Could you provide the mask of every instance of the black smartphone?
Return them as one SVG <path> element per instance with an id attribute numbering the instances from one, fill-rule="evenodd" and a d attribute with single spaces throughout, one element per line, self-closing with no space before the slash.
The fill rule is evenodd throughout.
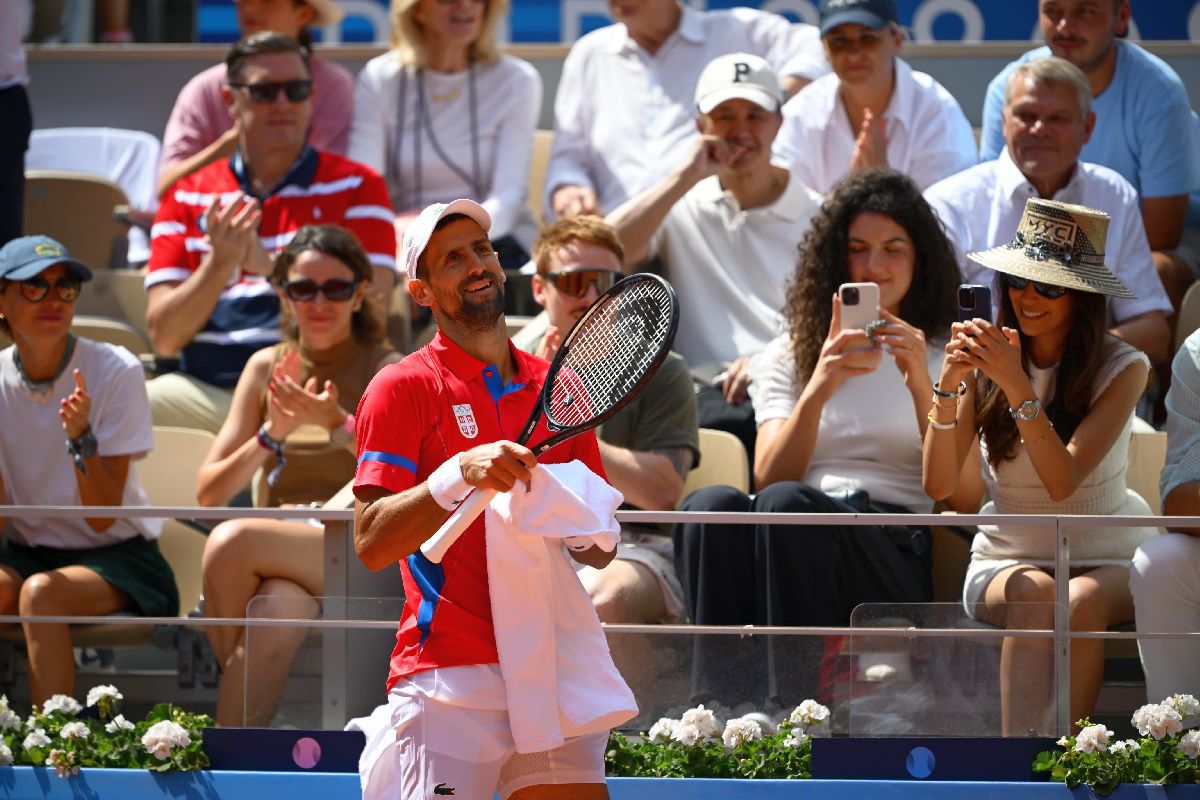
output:
<path id="1" fill-rule="evenodd" d="M 958 287 L 957 293 L 958 315 L 960 322 L 976 318 L 992 321 L 993 319 L 991 296 L 991 289 L 985 285 L 963 284 Z"/>

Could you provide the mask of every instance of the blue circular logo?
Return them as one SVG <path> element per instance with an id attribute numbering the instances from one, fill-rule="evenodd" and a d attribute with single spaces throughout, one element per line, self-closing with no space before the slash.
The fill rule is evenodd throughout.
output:
<path id="1" fill-rule="evenodd" d="M 909 774 L 913 777 L 919 779 L 926 779 L 934 772 L 936 761 L 933 751 L 925 747 L 916 747 L 909 752 L 906 761 L 906 767 Z"/>

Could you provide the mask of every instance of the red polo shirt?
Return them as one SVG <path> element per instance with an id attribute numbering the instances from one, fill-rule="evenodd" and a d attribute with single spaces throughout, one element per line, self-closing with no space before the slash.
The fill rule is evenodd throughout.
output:
<path id="1" fill-rule="evenodd" d="M 431 343 L 374 376 L 355 414 L 359 461 L 354 487 L 376 486 L 396 494 L 421 483 L 452 455 L 496 440 L 516 440 L 537 401 L 549 364 L 509 345 L 518 370 L 512 383 L 504 384 L 496 367 L 479 362 L 439 332 Z M 488 588 L 483 516 L 479 517 L 449 550 L 440 564 L 432 563 L 418 550 L 399 563 L 406 599 L 390 664 L 388 691 L 400 678 L 431 668 L 498 663 Z M 601 477 L 604 473 L 595 437 L 590 431 L 547 451 L 539 460 L 547 464 L 579 460 Z M 530 440 L 531 447 L 551 435 L 543 420 Z"/>

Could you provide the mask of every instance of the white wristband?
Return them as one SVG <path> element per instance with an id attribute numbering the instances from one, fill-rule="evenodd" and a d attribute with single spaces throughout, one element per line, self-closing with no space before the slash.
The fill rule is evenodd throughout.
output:
<path id="1" fill-rule="evenodd" d="M 427 479 L 427 485 L 431 494 L 440 507 L 448 511 L 453 511 L 462 502 L 472 489 L 463 476 L 459 461 L 459 454 L 455 454 L 448 459 L 433 472 Z"/>

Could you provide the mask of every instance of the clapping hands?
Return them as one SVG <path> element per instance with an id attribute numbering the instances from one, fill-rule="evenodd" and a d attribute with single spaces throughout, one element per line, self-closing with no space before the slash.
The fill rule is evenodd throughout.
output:
<path id="1" fill-rule="evenodd" d="M 334 382 L 326 380 L 322 388 L 314 375 L 301 385 L 301 367 L 299 355 L 290 349 L 276 365 L 268 382 L 269 408 L 268 412 L 271 434 L 274 438 L 282 439 L 303 424 L 312 424 L 331 430 L 344 423 L 347 415 L 338 403 L 338 391 Z"/>

